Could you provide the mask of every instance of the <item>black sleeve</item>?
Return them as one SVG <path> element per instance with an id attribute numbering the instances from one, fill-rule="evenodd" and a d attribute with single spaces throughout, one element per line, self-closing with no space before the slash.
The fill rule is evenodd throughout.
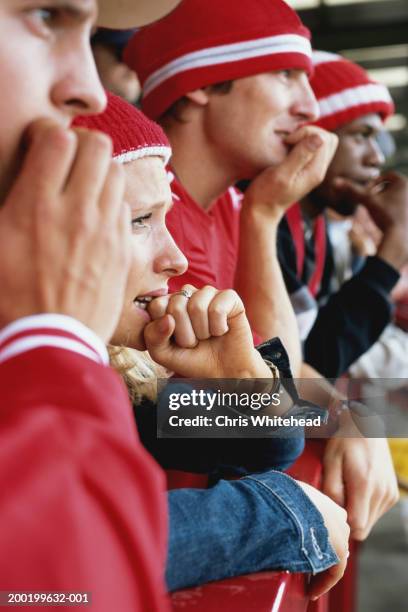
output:
<path id="1" fill-rule="evenodd" d="M 157 438 L 157 407 L 151 402 L 145 401 L 141 404 L 134 406 L 134 413 L 140 438 L 144 446 L 164 469 L 172 469 L 196 473 L 213 474 L 215 479 L 218 473 L 239 476 L 272 468 L 277 469 L 286 469 L 297 457 L 303 449 L 304 442 L 303 438 L 282 439 L 272 438 L 234 439 L 200 438 L 188 439 L 184 438 L 176 439 Z M 275 338 L 264 343 L 258 348 L 263 356 L 267 358 L 278 367 L 282 378 L 288 379 L 292 377 L 287 353 L 279 339 Z"/>
<path id="2" fill-rule="evenodd" d="M 291 233 L 286 218 L 283 218 L 278 227 L 277 244 L 277 250 L 278 258 L 285 284 L 289 295 L 295 294 L 298 290 L 303 288 L 303 283 L 297 274 L 297 257 L 295 248 Z"/>
<path id="3" fill-rule="evenodd" d="M 327 236 L 327 251 L 321 289 L 318 299 L 318 308 L 315 321 L 303 344 L 305 361 L 326 377 L 335 378 L 344 374 L 350 366 L 375 343 L 392 317 L 392 305 L 388 296 L 399 279 L 399 274 L 394 268 L 378 257 L 369 257 L 359 271 L 336 292 L 331 294 L 331 280 L 334 266 L 331 243 Z M 310 293 L 302 280 L 298 278 L 295 245 L 288 225 L 285 218 L 279 226 L 278 237 L 278 254 L 283 275 L 296 315 L 313 307 Z"/>
<path id="4" fill-rule="evenodd" d="M 388 296 L 399 279 L 399 274 L 394 268 L 378 257 L 369 257 L 359 272 L 348 281 L 335 293 L 328 298 L 325 304 L 319 307 L 318 316 L 306 340 L 304 347 L 305 361 L 327 377 L 337 377 L 343 374 L 353 362 L 363 354 L 375 343 L 392 317 L 392 305 Z"/>

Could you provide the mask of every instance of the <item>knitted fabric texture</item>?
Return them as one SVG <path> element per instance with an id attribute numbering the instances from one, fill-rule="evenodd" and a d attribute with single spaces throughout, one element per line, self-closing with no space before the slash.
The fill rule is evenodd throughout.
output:
<path id="1" fill-rule="evenodd" d="M 159 156 L 166 166 L 171 156 L 170 144 L 161 127 L 146 117 L 143 113 L 121 98 L 107 91 L 108 102 L 107 107 L 102 114 L 78 117 L 72 122 L 74 126 L 97 130 L 105 133 L 112 138 L 113 146 L 113 157 L 121 163 L 128 163 L 136 159 L 149 156 Z"/>
<path id="2" fill-rule="evenodd" d="M 361 116 L 372 113 L 378 113 L 383 121 L 394 112 L 394 105 L 388 90 L 385 86 L 371 79 L 365 70 L 360 66 L 339 55 L 316 50 L 313 54 L 314 72 L 311 81 L 311 85 L 319 104 L 320 116 L 316 124 L 328 130 L 333 131 Z"/>
<path id="3" fill-rule="evenodd" d="M 185 0 L 167 17 L 138 31 L 131 39 L 124 52 L 124 59 L 138 75 L 143 87 L 142 109 L 150 117 L 157 119 L 176 101 L 191 91 L 227 80 L 237 79 L 271 71 L 297 69 L 312 72 L 310 33 L 302 24 L 297 14 L 282 0 Z"/>

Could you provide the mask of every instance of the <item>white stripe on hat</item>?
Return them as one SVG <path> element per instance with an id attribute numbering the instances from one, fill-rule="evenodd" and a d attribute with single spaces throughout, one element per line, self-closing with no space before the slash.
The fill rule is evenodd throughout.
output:
<path id="1" fill-rule="evenodd" d="M 142 147 L 113 156 L 115 161 L 121 164 L 126 164 L 141 158 L 148 157 L 156 156 L 162 158 L 166 167 L 171 157 L 172 152 L 170 147 L 162 146 L 145 146 L 147 147 Z"/>
<path id="2" fill-rule="evenodd" d="M 322 51 L 313 51 L 312 60 L 315 67 L 323 63 L 346 60 L 342 56 L 333 53 Z"/>
<path id="3" fill-rule="evenodd" d="M 320 118 L 324 117 L 347 110 L 351 108 L 365 104 L 371 104 L 377 102 L 384 102 L 388 104 L 392 104 L 392 99 L 386 87 L 380 84 L 371 83 L 347 89 L 340 92 L 319 100 Z"/>
<path id="4" fill-rule="evenodd" d="M 303 36 L 292 34 L 267 37 L 248 41 L 217 46 L 204 49 L 186 54 L 166 64 L 151 74 L 146 80 L 143 87 L 143 95 L 146 96 L 168 79 L 179 73 L 192 69 L 250 59 L 257 57 L 287 53 L 297 53 L 312 57 L 312 51 L 310 41 Z"/>

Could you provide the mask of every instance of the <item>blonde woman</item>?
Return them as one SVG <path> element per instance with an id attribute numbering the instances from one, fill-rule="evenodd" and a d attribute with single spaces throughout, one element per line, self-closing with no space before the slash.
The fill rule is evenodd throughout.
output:
<path id="1" fill-rule="evenodd" d="M 167 284 L 170 278 L 185 271 L 187 263 L 165 226 L 165 215 L 173 203 L 165 167 L 170 155 L 169 144 L 162 130 L 134 108 L 115 96 L 109 96 L 108 110 L 102 115 L 81 120 L 79 125 L 104 131 L 112 137 L 115 157 L 119 163 L 125 164 L 126 198 L 131 207 L 133 232 L 132 261 L 121 319 L 112 339 L 111 356 L 124 375 L 135 397 L 135 414 L 155 415 L 154 403 L 143 398 L 145 379 L 150 380 L 155 366 L 135 356 L 127 349 L 148 350 L 153 360 L 166 369 L 190 378 L 271 378 L 271 370 L 253 345 L 252 335 L 242 302 L 234 291 L 219 291 L 211 287 L 195 288 L 187 285 L 178 294 L 168 295 Z M 170 590 L 264 569 L 278 569 L 319 574 L 312 579 L 310 597 L 320 596 L 338 581 L 345 569 L 349 531 L 344 510 L 318 491 L 276 470 L 283 449 L 276 440 L 239 441 L 230 447 L 225 440 L 215 446 L 215 440 L 195 440 L 183 449 L 185 470 L 196 461 L 202 471 L 215 469 L 218 463 L 231 463 L 243 468 L 245 477 L 234 481 L 219 480 L 211 489 L 180 489 L 168 493 L 170 527 L 167 569 L 167 583 Z M 183 459 L 176 451 L 182 441 L 161 441 L 174 443 L 166 449 L 157 442 L 153 451 L 159 461 L 164 458 L 170 468 L 172 452 L 179 463 Z M 197 441 L 207 445 L 197 453 Z M 143 427 L 143 419 L 138 420 L 139 432 Z M 272 458 L 277 443 L 275 466 Z M 273 353 L 273 342 L 266 345 Z"/>

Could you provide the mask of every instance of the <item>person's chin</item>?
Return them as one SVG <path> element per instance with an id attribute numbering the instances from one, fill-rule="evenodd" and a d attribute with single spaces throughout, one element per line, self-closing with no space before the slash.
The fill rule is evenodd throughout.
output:
<path id="1" fill-rule="evenodd" d="M 358 206 L 355 202 L 351 202 L 350 200 L 340 198 L 336 201 L 335 205 L 330 206 L 335 212 L 344 217 L 348 217 L 354 215 L 355 212 Z"/>
<path id="2" fill-rule="evenodd" d="M 146 344 L 144 338 L 144 330 L 146 326 L 151 320 L 150 316 L 146 310 L 139 308 L 133 303 L 131 307 L 127 309 L 125 313 L 122 314 L 122 318 L 112 338 L 111 343 L 116 346 L 125 346 L 125 347 L 142 351 L 146 350 Z"/>
<path id="3" fill-rule="evenodd" d="M 144 334 L 143 330 L 141 330 L 137 337 L 132 341 L 132 345 L 133 346 L 129 347 L 139 351 L 143 351 L 147 350 L 146 343 L 144 338 Z"/>
<path id="4" fill-rule="evenodd" d="M 149 321 L 139 316 L 134 318 L 127 335 L 127 347 L 141 351 L 146 350 L 146 345 L 144 337 L 144 330 Z"/>
<path id="5" fill-rule="evenodd" d="M 279 135 L 275 135 L 275 137 L 272 141 L 270 145 L 269 151 L 269 155 L 272 161 L 270 165 L 277 165 L 282 163 L 286 158 L 289 154 L 293 147 L 285 142 L 285 137 Z"/>

